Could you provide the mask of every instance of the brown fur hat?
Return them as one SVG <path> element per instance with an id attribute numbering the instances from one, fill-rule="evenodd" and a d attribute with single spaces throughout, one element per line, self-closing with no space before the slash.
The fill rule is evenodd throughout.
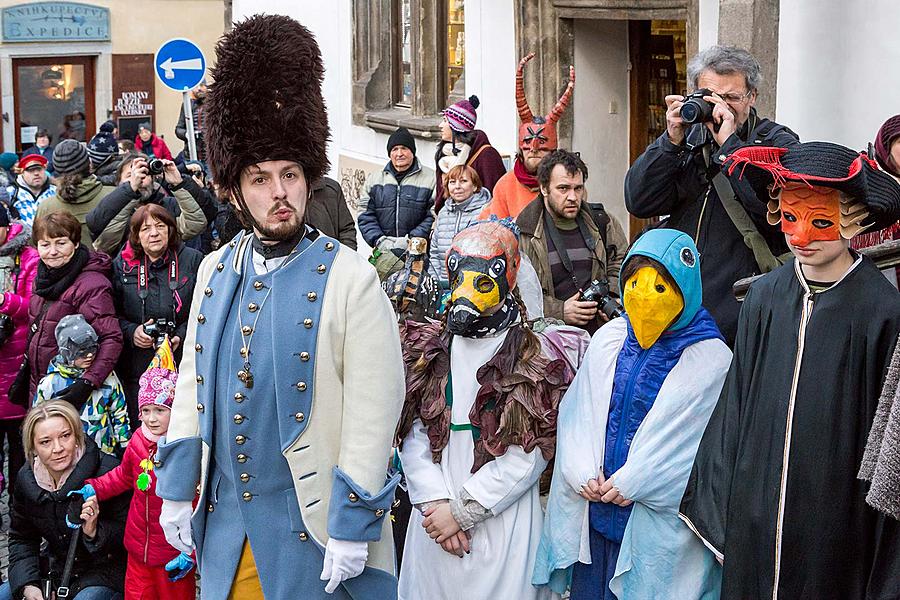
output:
<path id="1" fill-rule="evenodd" d="M 303 168 L 307 182 L 312 182 L 325 174 L 329 167 L 325 146 L 330 137 L 326 108 L 321 90 L 324 69 L 318 44 L 309 30 L 290 17 L 274 15 L 255 15 L 239 23 L 219 41 L 216 47 L 216 65 L 211 71 L 214 79 L 206 104 L 206 120 L 205 139 L 208 159 L 215 180 L 225 191 L 239 189 L 240 175 L 246 167 L 267 160 L 296 160 Z"/>

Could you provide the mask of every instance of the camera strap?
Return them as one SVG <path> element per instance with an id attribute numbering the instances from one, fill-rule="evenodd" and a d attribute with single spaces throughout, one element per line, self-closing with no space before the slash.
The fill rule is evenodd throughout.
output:
<path id="1" fill-rule="evenodd" d="M 168 286 L 173 296 L 172 315 L 173 319 L 181 307 L 182 303 L 177 291 L 179 283 L 179 277 L 178 252 L 168 252 L 167 256 L 171 255 L 168 267 Z M 142 320 L 146 321 L 145 307 L 146 299 L 149 295 L 149 273 L 146 254 L 138 267 L 138 279 L 137 281 L 138 293 L 142 306 Z"/>
<path id="2" fill-rule="evenodd" d="M 575 276 L 573 263 L 569 255 L 560 233 L 548 211 L 545 209 L 543 214 L 545 229 L 548 237 L 554 246 L 566 271 L 572 279 L 577 289 L 582 288 L 583 282 L 579 282 Z M 596 244 L 580 212 L 575 219 L 580 233 L 585 243 L 593 258 L 595 254 Z"/>
<path id="3" fill-rule="evenodd" d="M 57 598 L 67 598 L 71 595 L 69 586 L 71 578 L 79 542 L 82 534 L 82 529 L 79 525 L 71 534 L 69 546 L 63 571 L 61 576 L 60 583 L 57 589 Z"/>

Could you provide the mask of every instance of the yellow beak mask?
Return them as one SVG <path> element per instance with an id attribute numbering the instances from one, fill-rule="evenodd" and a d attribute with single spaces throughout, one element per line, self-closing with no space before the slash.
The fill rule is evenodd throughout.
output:
<path id="1" fill-rule="evenodd" d="M 623 303 L 639 345 L 645 350 L 651 347 L 669 326 L 673 324 L 684 309 L 684 303 L 681 291 L 667 282 L 657 270 L 651 267 L 641 267 L 625 282 Z"/>

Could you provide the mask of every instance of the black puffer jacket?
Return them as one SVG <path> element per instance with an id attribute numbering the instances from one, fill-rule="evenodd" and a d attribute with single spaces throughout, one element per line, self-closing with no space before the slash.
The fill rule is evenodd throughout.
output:
<path id="1" fill-rule="evenodd" d="M 148 278 L 145 302 L 140 299 L 138 284 L 141 261 L 135 258 L 129 245 L 113 260 L 113 295 L 123 337 L 124 346 L 115 370 L 123 383 L 129 408 L 129 415 L 133 424 L 137 425 L 137 393 L 139 376 L 145 371 L 154 354 L 154 350 L 134 347 L 133 338 L 136 328 L 148 319 L 174 319 L 177 325 L 174 335 L 184 341 L 198 269 L 203 257 L 202 253 L 183 244 L 177 253 L 177 278 L 170 282 L 169 271 L 172 262 L 167 256 L 147 265 Z M 175 351 L 176 363 L 180 361 L 182 347 Z"/>
<path id="2" fill-rule="evenodd" d="M 91 438 L 87 438 L 84 454 L 60 490 L 51 493 L 38 485 L 31 465 L 27 464 L 20 470 L 11 507 L 11 525 L 9 535 L 9 580 L 13 598 L 21 598 L 23 589 L 28 584 L 40 587 L 39 553 L 42 538 L 48 541 L 52 570 L 61 574 L 67 555 L 71 536 L 74 531 L 67 526 L 65 520 L 70 500 L 67 496 L 68 492 L 80 489 L 88 478 L 100 476 L 119 465 L 117 458 L 101 453 Z M 123 592 L 127 556 L 123 544 L 124 528 L 130 501 L 130 494 L 124 494 L 101 503 L 96 537 L 91 541 L 81 540 L 77 550 L 70 587 L 74 596 L 85 587 L 104 586 Z"/>

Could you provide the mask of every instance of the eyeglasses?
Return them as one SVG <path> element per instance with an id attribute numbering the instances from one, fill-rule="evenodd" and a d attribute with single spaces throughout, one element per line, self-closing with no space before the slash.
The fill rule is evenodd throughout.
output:
<path id="1" fill-rule="evenodd" d="M 727 93 L 729 94 L 716 94 L 726 102 L 726 103 L 734 105 L 740 105 L 750 98 L 752 91 L 748 91 L 747 93 L 743 94 Z"/>

